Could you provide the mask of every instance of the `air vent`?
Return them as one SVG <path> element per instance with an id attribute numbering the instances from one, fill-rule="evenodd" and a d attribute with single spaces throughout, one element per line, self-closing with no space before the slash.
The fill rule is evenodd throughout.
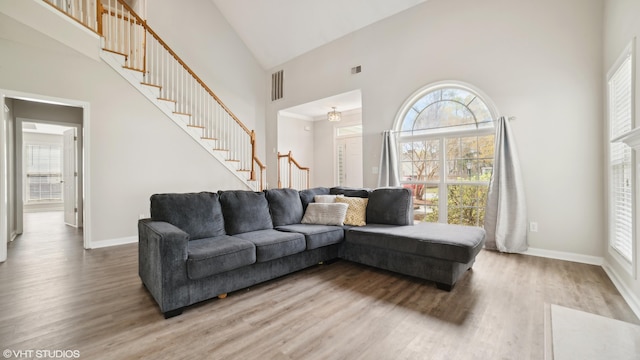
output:
<path id="1" fill-rule="evenodd" d="M 279 71 L 272 74 L 272 80 L 271 97 L 272 101 L 274 101 L 283 98 L 283 84 L 284 76 L 283 69 Z"/>
<path id="2" fill-rule="evenodd" d="M 361 72 L 362 71 L 361 66 L 362 65 L 357 65 L 359 66 L 352 67 L 351 70 L 351 74 L 357 74 Z"/>

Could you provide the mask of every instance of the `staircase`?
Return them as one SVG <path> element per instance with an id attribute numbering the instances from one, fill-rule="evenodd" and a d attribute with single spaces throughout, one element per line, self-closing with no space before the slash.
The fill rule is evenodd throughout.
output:
<path id="1" fill-rule="evenodd" d="M 298 190 L 310 189 L 310 168 L 301 166 L 299 162 L 294 158 L 290 150 L 288 153 L 284 154 L 278 152 L 278 188 L 290 188 Z"/>
<path id="2" fill-rule="evenodd" d="M 213 92 L 159 36 L 122 0 L 42 0 L 51 5 L 102 36 L 102 49 L 100 58 L 120 74 L 208 152 L 253 190 L 260 191 L 264 188 L 266 166 L 256 157 L 256 139 L 255 132 L 247 128 L 222 102 Z"/>

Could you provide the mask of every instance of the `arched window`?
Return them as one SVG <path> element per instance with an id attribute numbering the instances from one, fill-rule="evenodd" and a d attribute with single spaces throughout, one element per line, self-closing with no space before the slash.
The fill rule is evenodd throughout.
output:
<path id="1" fill-rule="evenodd" d="M 441 222 L 457 224 L 483 226 L 484 209 L 488 187 L 493 168 L 494 146 L 494 122 L 496 111 L 487 98 L 479 91 L 466 84 L 451 82 L 444 82 L 427 86 L 417 92 L 405 102 L 396 120 L 396 130 L 398 134 L 400 179 L 403 186 L 412 189 L 414 195 L 415 221 Z"/>

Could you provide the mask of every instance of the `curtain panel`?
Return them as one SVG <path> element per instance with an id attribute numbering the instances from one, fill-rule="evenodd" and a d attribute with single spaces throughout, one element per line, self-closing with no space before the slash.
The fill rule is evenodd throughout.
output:
<path id="1" fill-rule="evenodd" d="M 527 215 L 525 193 L 515 142 L 509 123 L 504 117 L 499 117 L 496 127 L 494 167 L 490 183 L 485 212 L 484 227 L 486 231 L 486 239 L 485 248 L 493 250 L 497 250 L 501 252 L 514 253 L 522 252 L 528 249 L 527 236 Z"/>
<path id="2" fill-rule="evenodd" d="M 378 187 L 395 187 L 400 186 L 400 183 L 398 173 L 398 162 L 396 141 L 394 132 L 387 130 L 383 132 L 383 138 L 378 180 Z"/>

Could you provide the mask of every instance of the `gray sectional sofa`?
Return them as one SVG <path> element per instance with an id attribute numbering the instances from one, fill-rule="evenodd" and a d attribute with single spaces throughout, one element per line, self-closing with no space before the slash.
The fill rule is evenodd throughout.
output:
<path id="1" fill-rule="evenodd" d="M 151 218 L 139 220 L 139 274 L 144 285 L 152 295 L 167 318 L 180 314 L 186 306 L 216 297 L 294 272 L 316 264 L 340 258 L 432 281 L 440 288 L 448 291 L 473 264 L 484 243 L 485 234 L 482 228 L 442 224 L 422 223 L 414 225 L 412 195 L 410 190 L 401 188 L 353 189 L 335 187 L 304 190 L 274 189 L 262 192 L 240 191 L 229 191 L 176 194 L 157 194 L 151 196 Z M 365 226 L 343 226 L 302 223 L 307 207 L 319 195 L 331 194 L 367 198 Z"/>

